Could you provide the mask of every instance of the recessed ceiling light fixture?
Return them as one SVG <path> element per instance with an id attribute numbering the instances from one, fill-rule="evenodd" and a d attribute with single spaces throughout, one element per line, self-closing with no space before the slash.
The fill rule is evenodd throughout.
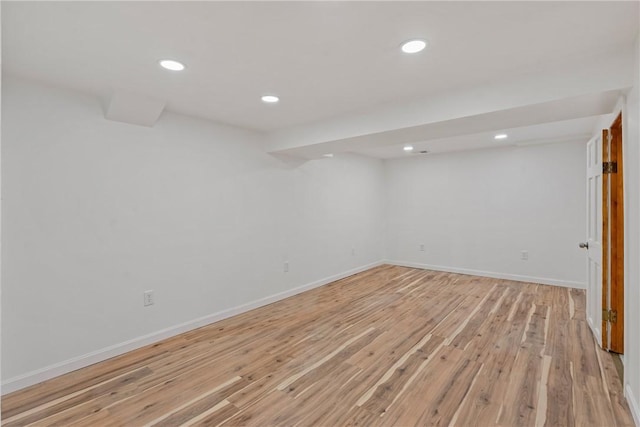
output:
<path id="1" fill-rule="evenodd" d="M 177 61 L 173 60 L 166 59 L 164 60 L 159 61 L 159 62 L 162 67 L 168 70 L 175 71 L 181 71 L 185 69 L 185 65 Z"/>
<path id="2" fill-rule="evenodd" d="M 263 95 L 261 98 L 262 101 L 266 103 L 276 103 L 279 101 L 279 97 L 274 95 Z"/>
<path id="3" fill-rule="evenodd" d="M 323 157 L 329 158 L 333 158 L 334 156 L 334 154 L 332 153 L 326 153 L 328 154 L 324 154 Z"/>
<path id="4" fill-rule="evenodd" d="M 506 134 L 496 134 L 494 137 L 494 139 L 499 140 L 505 139 L 509 136 Z"/>
<path id="5" fill-rule="evenodd" d="M 414 148 L 414 147 L 410 145 L 407 145 L 403 147 L 403 150 L 406 152 L 411 152 Z"/>
<path id="6" fill-rule="evenodd" d="M 414 39 L 416 40 L 411 40 L 406 42 L 402 44 L 401 49 L 404 53 L 408 53 L 410 54 L 417 53 L 423 50 L 426 46 L 426 42 L 424 40 Z"/>

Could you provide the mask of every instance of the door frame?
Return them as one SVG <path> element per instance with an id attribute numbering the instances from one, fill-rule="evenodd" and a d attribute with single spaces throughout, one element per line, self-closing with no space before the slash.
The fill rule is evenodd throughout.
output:
<path id="1" fill-rule="evenodd" d="M 622 110 L 616 112 L 614 121 L 610 124 L 609 128 L 603 131 L 603 162 L 612 162 L 617 170 L 603 174 L 602 210 L 603 214 L 602 251 L 602 297 L 601 304 L 603 312 L 602 319 L 602 346 L 607 350 L 618 353 L 624 353 L 625 309 L 624 289 L 625 285 L 625 245 L 624 232 L 625 228 L 624 197 L 625 187 L 624 183 L 623 164 L 624 119 Z M 606 313 L 615 313 L 616 320 L 607 319 Z"/>

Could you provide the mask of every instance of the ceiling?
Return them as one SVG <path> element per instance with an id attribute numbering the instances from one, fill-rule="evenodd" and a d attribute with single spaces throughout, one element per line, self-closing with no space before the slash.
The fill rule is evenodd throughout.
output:
<path id="1" fill-rule="evenodd" d="M 436 138 L 430 140 L 411 143 L 413 151 L 407 152 L 395 145 L 387 145 L 379 147 L 368 147 L 358 150 L 359 153 L 382 159 L 393 158 L 404 158 L 427 154 L 431 155 L 446 152 L 485 148 L 532 145 L 564 142 L 585 141 L 589 140 L 593 131 L 599 124 L 608 119 L 614 120 L 610 115 L 596 115 L 581 118 L 514 128 L 504 128 L 500 132 L 509 136 L 505 140 L 495 140 L 495 131 L 472 133 L 454 137 Z"/>
<path id="2" fill-rule="evenodd" d="M 632 46 L 638 30 L 638 2 L 432 2 L 336 2 L 2 2 L 2 72 L 85 92 L 110 100 L 116 94 L 140 94 L 159 108 L 271 134 L 346 117 L 414 102 L 462 88 L 475 87 L 530 73 L 534 70 Z M 354 151 L 377 157 L 393 157 L 389 147 L 403 142 L 389 137 L 384 145 L 360 146 Z M 427 50 L 415 55 L 402 54 L 398 46 L 412 37 L 428 40 Z M 159 59 L 177 59 L 188 66 L 184 72 L 169 72 L 158 66 Z M 277 93 L 282 100 L 273 106 L 262 103 L 259 97 L 266 93 Z M 467 143 L 482 136 L 480 131 L 472 131 L 454 147 L 475 146 Z M 584 118 L 581 129 L 573 129 L 574 134 L 585 134 L 590 119 Z M 428 147 L 442 146 L 448 138 L 436 138 Z M 496 119 L 494 129 L 505 127 Z M 548 122 L 558 122 L 562 119 L 550 117 Z M 522 135 L 521 140 L 531 139 L 532 135 Z M 588 118 L 601 114 L 591 111 Z"/>

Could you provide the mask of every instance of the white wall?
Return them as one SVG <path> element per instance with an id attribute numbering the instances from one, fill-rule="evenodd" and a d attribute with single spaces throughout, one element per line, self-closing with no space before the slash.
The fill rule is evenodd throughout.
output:
<path id="1" fill-rule="evenodd" d="M 635 51 L 634 86 L 627 95 L 623 119 L 623 140 L 625 200 L 625 245 L 625 262 L 626 266 L 625 281 L 625 393 L 635 419 L 636 425 L 640 426 L 640 336 L 637 329 L 640 324 L 640 193 L 640 108 L 639 104 L 640 80 L 640 34 L 636 40 Z"/>
<path id="2" fill-rule="evenodd" d="M 577 246 L 584 238 L 586 225 L 585 204 L 585 144 L 580 142 L 520 147 L 510 146 L 498 149 L 418 156 L 389 161 L 385 164 L 387 203 L 387 258 L 396 263 L 438 269 L 579 287 L 585 287 L 585 254 Z M 529 252 L 529 261 L 520 260 L 523 249 Z M 425 252 L 420 251 L 420 244 L 425 244 Z"/>
<path id="3" fill-rule="evenodd" d="M 5 392 L 162 337 L 189 327 L 195 318 L 205 323 L 218 317 L 200 318 L 306 285 L 313 285 L 382 260 L 382 161 L 347 155 L 292 166 L 264 153 L 261 135 L 166 112 L 153 129 L 105 120 L 98 98 L 9 78 L 3 78 L 2 239 L 2 374 Z M 143 308 L 143 290 L 154 289 L 156 305 Z M 290 273 L 283 273 L 283 261 L 290 261 Z"/>
<path id="4" fill-rule="evenodd" d="M 104 120 L 100 102 L 93 97 L 12 78 L 3 78 L 2 232 L 2 374 L 5 392 L 235 312 L 239 310 L 295 292 L 297 287 L 314 286 L 385 259 L 411 265 L 583 287 L 585 278 L 584 253 L 576 247 L 585 234 L 585 144 L 567 143 L 421 156 L 383 162 L 351 155 L 293 165 L 265 154 L 262 135 L 165 112 L 153 129 Z M 640 369 L 640 342 L 628 335 L 627 385 L 640 396 Z M 638 122 L 629 118 L 627 155 L 626 180 L 634 179 L 631 161 L 640 163 Z M 639 188 L 627 185 L 630 215 L 637 219 Z M 142 291 L 153 288 L 157 304 L 143 308 Z M 628 262 L 628 283 L 638 283 L 638 263 Z M 638 259 L 638 238 L 628 240 L 630 259 Z M 637 94 L 628 98 L 629 116 L 638 109 Z M 520 250 L 529 250 L 529 261 L 520 261 Z M 637 287 L 627 292 L 628 301 L 640 292 Z M 282 272 L 283 262 L 289 260 L 290 273 Z M 638 235 L 637 221 L 627 228 Z M 628 322 L 637 321 L 629 309 Z"/>

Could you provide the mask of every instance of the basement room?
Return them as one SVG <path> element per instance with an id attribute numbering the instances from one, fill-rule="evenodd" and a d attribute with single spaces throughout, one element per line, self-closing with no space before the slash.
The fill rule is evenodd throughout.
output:
<path id="1" fill-rule="evenodd" d="M 277 426 L 640 427 L 640 1 L 1 1 L 1 66 L 1 423 L 9 426 Z"/>

